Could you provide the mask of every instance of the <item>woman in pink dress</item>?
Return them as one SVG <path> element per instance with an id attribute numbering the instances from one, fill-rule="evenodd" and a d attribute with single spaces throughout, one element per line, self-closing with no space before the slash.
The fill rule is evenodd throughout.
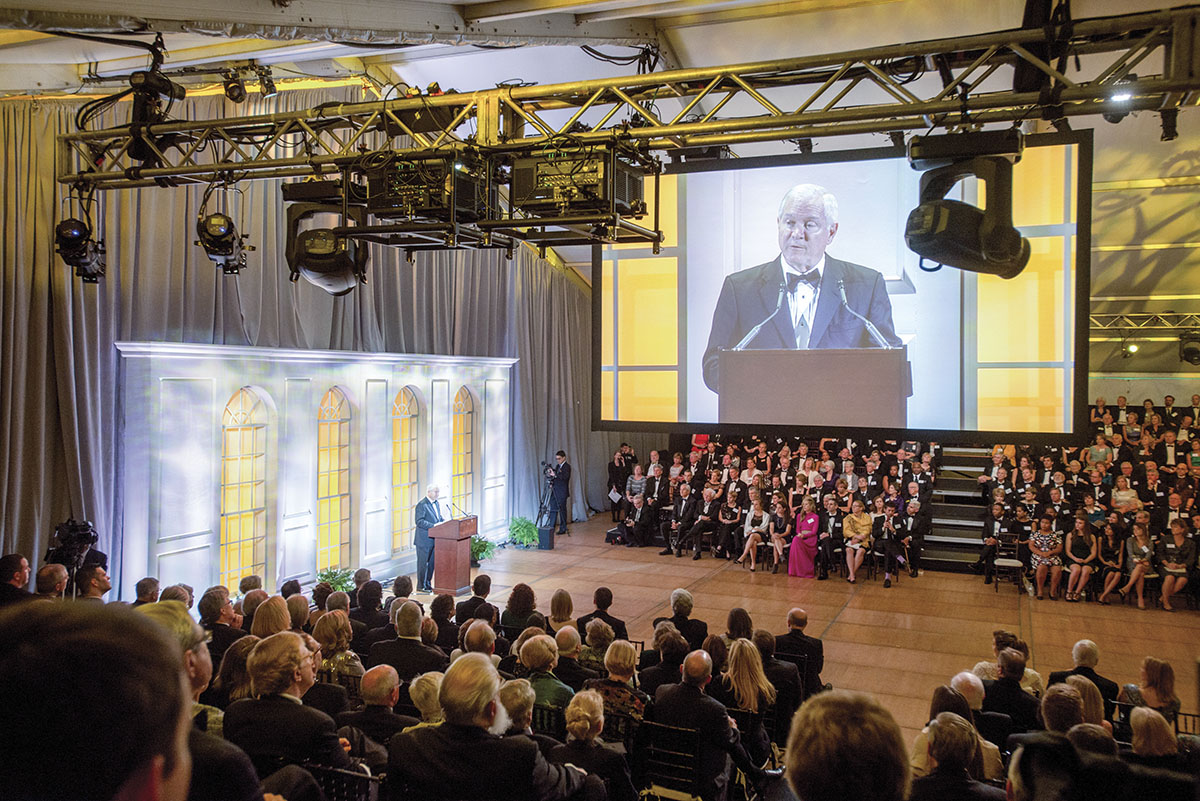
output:
<path id="1" fill-rule="evenodd" d="M 795 535 L 790 546 L 788 575 L 805 578 L 814 578 L 820 525 L 820 518 L 816 512 L 815 500 L 810 496 L 805 496 L 801 502 L 801 506 L 796 519 Z"/>

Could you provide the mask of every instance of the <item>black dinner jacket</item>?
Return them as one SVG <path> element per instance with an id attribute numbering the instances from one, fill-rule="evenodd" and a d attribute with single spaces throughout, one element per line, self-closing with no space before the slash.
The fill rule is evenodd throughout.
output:
<path id="1" fill-rule="evenodd" d="M 953 773 L 944 773 L 936 769 L 931 774 L 914 779 L 908 801 L 1004 801 L 1007 797 L 1005 789 L 974 780 L 963 770 Z"/>
<path id="2" fill-rule="evenodd" d="M 669 496 L 669 480 L 665 475 L 658 478 L 652 477 L 648 478 L 643 493 L 644 500 L 646 504 L 656 511 L 661 508 L 666 503 Z"/>
<path id="3" fill-rule="evenodd" d="M 616 639 L 628 640 L 628 634 L 625 622 L 613 616 L 606 611 L 596 610 L 577 619 L 577 630 L 581 636 L 586 636 L 586 625 L 593 619 L 598 618 L 603 620 L 613 628 Z"/>
<path id="4" fill-rule="evenodd" d="M 810 349 L 876 347 L 862 321 L 842 306 L 838 284 L 842 282 L 849 307 L 872 322 L 891 345 L 898 346 L 902 343 L 894 330 L 891 305 L 883 276 L 873 269 L 834 258 L 826 254 L 820 289 L 809 337 Z M 732 348 L 752 329 L 776 310 L 784 274 L 780 256 L 772 261 L 733 273 L 725 278 L 713 314 L 709 338 L 703 358 L 703 380 L 712 391 L 719 391 L 718 360 L 720 350 Z M 786 306 L 745 347 L 753 349 L 795 349 L 795 335 Z"/>
<path id="5" fill-rule="evenodd" d="M 1115 705 L 1120 689 L 1116 682 L 1099 675 L 1092 667 L 1078 666 L 1069 671 L 1055 671 L 1050 674 L 1048 686 L 1058 683 L 1065 683 L 1068 676 L 1073 675 L 1082 676 L 1092 681 L 1097 687 L 1104 701 L 1105 713 L 1105 719 L 1111 720 Z"/>
<path id="6" fill-rule="evenodd" d="M 341 768 L 351 768 L 351 760 L 340 744 L 333 719 L 323 712 L 279 695 L 270 695 L 255 699 L 242 699 L 230 704 L 224 715 L 223 732 L 225 738 L 244 750 L 257 765 L 273 759 L 295 764 L 310 761 Z"/>
<path id="7" fill-rule="evenodd" d="M 795 664 L 772 657 L 763 661 L 763 670 L 768 680 L 775 689 L 777 694 L 775 705 L 777 716 L 782 715 L 789 719 L 802 700 L 801 681 L 798 668 Z"/>
<path id="8" fill-rule="evenodd" d="M 415 725 L 420 722 L 418 718 L 405 715 L 397 715 L 392 708 L 381 705 L 367 705 L 360 711 L 342 712 L 335 717 L 336 724 L 339 728 L 345 726 L 356 727 L 375 742 L 386 747 L 391 738 L 405 728 Z"/>
<path id="9" fill-rule="evenodd" d="M 601 678 L 599 673 L 593 670 L 582 667 L 576 658 L 560 657 L 557 665 L 554 669 L 554 675 L 563 683 L 576 692 L 581 692 L 584 682 L 590 679 Z"/>
<path id="10" fill-rule="evenodd" d="M 726 707 L 714 698 L 705 694 L 700 688 L 688 684 L 678 683 L 659 687 L 654 697 L 654 703 L 648 712 L 654 722 L 681 728 L 694 729 L 700 731 L 700 754 L 699 763 L 701 775 L 700 796 L 705 799 L 716 798 L 720 792 L 718 780 L 728 769 L 727 755 L 741 746 L 738 732 L 730 726 Z"/>
<path id="11" fill-rule="evenodd" d="M 427 646 L 418 640 L 397 638 L 374 643 L 370 649 L 368 662 L 370 668 L 383 664 L 388 664 L 395 668 L 402 681 L 408 681 L 420 674 L 431 671 L 442 671 L 448 666 L 448 660 L 445 654 Z"/>
<path id="12" fill-rule="evenodd" d="M 397 779 L 418 797 L 451 798 L 472 801 L 563 801 L 580 791 L 587 781 L 599 783 L 599 778 L 587 777 L 570 767 L 548 764 L 534 740 L 524 736 L 504 737 L 495 736 L 478 727 L 444 723 L 437 726 L 423 727 L 394 736 L 389 745 L 388 775 Z"/>
<path id="13" fill-rule="evenodd" d="M 478 606 L 486 602 L 485 598 L 474 595 L 473 596 L 457 604 L 455 610 L 455 622 L 461 626 L 464 622 L 471 620 Z"/>
<path id="14" fill-rule="evenodd" d="M 676 628 L 688 643 L 690 651 L 700 649 L 704 640 L 708 635 L 707 623 L 705 621 L 678 615 L 670 617 L 660 617 L 653 620 L 653 627 L 664 620 L 668 620 L 674 624 Z"/>
<path id="15" fill-rule="evenodd" d="M 823 644 L 820 639 L 809 636 L 798 630 L 793 629 L 787 633 L 776 637 L 776 653 L 787 653 L 808 656 L 806 672 L 803 678 L 803 690 L 806 697 L 818 691 L 823 685 L 820 674 L 823 669 Z"/>
<path id="16" fill-rule="evenodd" d="M 1042 729 L 1038 717 L 1039 705 L 1037 699 L 1022 689 L 1018 680 L 1001 678 L 984 681 L 985 693 L 982 709 L 987 712 L 997 712 L 1008 714 L 1012 720 L 1014 732 L 1018 733 Z"/>
<path id="17" fill-rule="evenodd" d="M 700 496 L 695 493 L 689 493 L 688 498 L 677 497 L 672 505 L 672 521 L 678 523 L 680 532 L 686 531 L 695 521 L 698 515 Z"/>

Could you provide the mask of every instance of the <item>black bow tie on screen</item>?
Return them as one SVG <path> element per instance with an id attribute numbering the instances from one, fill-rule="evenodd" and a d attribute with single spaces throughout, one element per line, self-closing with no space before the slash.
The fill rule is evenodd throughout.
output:
<path id="1" fill-rule="evenodd" d="M 787 285 L 788 294 L 794 293 L 801 282 L 803 282 L 814 288 L 819 284 L 820 278 L 820 272 L 816 269 L 812 269 L 802 274 L 789 272 L 785 274 Z"/>

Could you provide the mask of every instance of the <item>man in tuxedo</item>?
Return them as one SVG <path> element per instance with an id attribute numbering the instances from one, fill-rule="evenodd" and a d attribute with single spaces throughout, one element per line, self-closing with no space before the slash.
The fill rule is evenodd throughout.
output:
<path id="1" fill-rule="evenodd" d="M 35 597 L 27 589 L 30 579 L 31 571 L 28 559 L 17 552 L 0 557 L 0 607 L 26 600 L 31 600 Z"/>
<path id="2" fill-rule="evenodd" d="M 568 535 L 567 527 L 570 519 L 568 503 L 572 470 L 571 466 L 566 460 L 566 455 L 564 451 L 558 450 L 555 456 L 555 464 L 549 468 L 552 509 L 551 526 L 557 527 L 557 535 Z"/>
<path id="3" fill-rule="evenodd" d="M 1176 464 L 1185 460 L 1185 449 L 1178 444 L 1175 430 L 1168 429 L 1163 432 L 1163 439 L 1154 450 L 1154 461 L 1160 466 L 1164 466 L 1172 470 Z"/>
<path id="4" fill-rule="evenodd" d="M 723 704 L 705 693 L 705 687 L 711 682 L 713 665 L 709 653 L 695 649 L 684 659 L 681 683 L 660 686 L 655 692 L 655 701 L 650 713 L 653 721 L 674 727 L 697 730 L 700 734 L 699 770 L 701 774 L 699 792 L 702 801 L 715 801 L 723 796 L 729 781 L 729 760 L 746 774 L 756 788 L 762 788 L 768 779 L 779 776 L 781 771 L 765 771 L 754 764 L 742 745 L 738 730 L 730 725 L 730 719 Z"/>
<path id="5" fill-rule="evenodd" d="M 1167 394 L 1164 398 L 1164 405 L 1160 413 L 1164 426 L 1170 428 L 1178 427 L 1181 417 L 1181 411 L 1174 406 L 1175 400 L 1174 396 Z"/>
<path id="6" fill-rule="evenodd" d="M 388 664 L 395 668 L 401 680 L 408 681 L 417 675 L 431 671 L 440 671 L 445 668 L 448 660 L 445 654 L 438 649 L 423 644 L 420 637 L 421 611 L 415 602 L 409 601 L 393 609 L 393 623 L 397 635 L 395 639 L 378 642 L 371 646 L 368 661 L 370 666 Z"/>
<path id="7" fill-rule="evenodd" d="M 928 514 L 923 514 L 920 501 L 913 500 L 907 504 L 904 515 L 899 524 L 901 544 L 907 547 L 909 559 L 909 572 L 911 577 L 916 578 L 920 570 L 921 556 L 925 539 L 930 530 L 930 520 Z"/>
<path id="8" fill-rule="evenodd" d="M 979 558 L 972 566 L 976 573 L 983 572 L 985 579 L 985 584 L 992 584 L 994 572 L 994 564 L 1002 536 L 1009 533 L 1012 524 L 1005 515 L 1004 505 L 996 503 L 991 506 L 991 514 L 985 519 L 981 538 L 984 546 Z"/>
<path id="9" fill-rule="evenodd" d="M 219 666 L 225 652 L 233 642 L 248 634 L 239 627 L 238 616 L 234 613 L 227 588 L 220 587 L 205 591 L 198 604 L 201 625 L 210 632 L 209 651 L 214 665 Z"/>
<path id="10" fill-rule="evenodd" d="M 694 599 L 690 592 L 682 588 L 677 588 L 671 592 L 670 603 L 673 614 L 670 618 L 662 617 L 654 619 L 653 626 L 664 620 L 668 620 L 675 625 L 676 629 L 686 640 L 690 649 L 695 650 L 700 648 L 708 633 L 707 623 L 702 620 L 690 618 L 694 605 Z"/>
<path id="11" fill-rule="evenodd" d="M 644 501 L 650 514 L 652 525 L 657 528 L 660 521 L 660 512 L 668 506 L 670 494 L 669 479 L 664 476 L 662 464 L 657 464 L 652 466 L 643 491 Z"/>
<path id="12" fill-rule="evenodd" d="M 1095 669 L 1099 659 L 1098 646 L 1092 640 L 1083 639 L 1074 644 L 1072 652 L 1073 669 L 1069 671 L 1055 671 L 1050 674 L 1048 686 L 1066 682 L 1069 675 L 1079 675 L 1089 679 L 1097 686 L 1104 701 L 1105 719 L 1111 719 L 1120 688 L 1117 683 L 1098 674 Z"/>
<path id="13" fill-rule="evenodd" d="M 438 696 L 446 721 L 440 725 L 417 728 L 395 736 L 389 745 L 388 775 L 415 797 L 528 801 L 597 801 L 605 798 L 604 782 L 570 765 L 548 764 L 534 741 L 525 736 L 501 737 L 509 728 L 509 716 L 499 698 L 501 678 L 488 658 L 481 654 L 466 654 L 455 661 L 446 671 Z"/>
<path id="14" fill-rule="evenodd" d="M 693 560 L 699 560 L 703 544 L 704 534 L 717 531 L 718 525 L 719 504 L 714 498 L 714 491 L 710 489 L 705 489 L 702 494 L 702 499 L 695 508 L 695 521 L 681 537 L 677 538 L 674 544 L 674 552 L 676 557 L 682 556 L 682 550 L 690 544 L 693 550 Z"/>
<path id="15" fill-rule="evenodd" d="M 708 343 L 703 358 L 703 382 L 715 392 L 719 392 L 719 352 L 736 346 L 755 326 L 775 315 L 745 347 L 759 349 L 869 348 L 879 346 L 862 321 L 852 311 L 871 321 L 890 347 L 902 345 L 893 327 L 891 305 L 882 274 L 872 269 L 827 256 L 826 250 L 838 231 L 837 198 L 820 186 L 801 183 L 783 197 L 777 216 L 777 240 L 781 255 L 766 263 L 726 276 L 714 310 Z"/>
<path id="16" fill-rule="evenodd" d="M 578 659 L 582 646 L 582 642 L 578 631 L 569 624 L 559 629 L 555 635 L 555 640 L 558 650 L 558 661 L 554 669 L 554 675 L 563 683 L 576 692 L 582 691 L 584 682 L 590 679 L 602 678 L 598 672 L 584 667 L 579 663 Z"/>
<path id="17" fill-rule="evenodd" d="M 439 504 L 440 487 L 431 484 L 427 488 L 426 496 L 419 501 L 415 508 L 415 534 L 414 539 L 417 552 L 417 570 L 416 583 L 419 590 L 423 592 L 432 592 L 433 558 L 433 542 L 429 534 L 429 529 L 445 520 Z"/>
<path id="18" fill-rule="evenodd" d="M 1026 661 L 1022 652 L 1007 647 L 998 654 L 998 679 L 984 681 L 985 693 L 983 711 L 1004 713 L 1010 716 L 1015 731 L 1020 732 L 1036 730 L 1041 727 L 1038 721 L 1038 700 L 1020 686 L 1020 681 L 1024 674 Z"/>
<path id="19" fill-rule="evenodd" d="M 843 522 L 844 516 L 837 506 L 837 499 L 832 495 L 826 495 L 822 502 L 823 510 L 820 516 L 820 524 L 821 528 L 818 537 L 818 580 L 827 580 L 829 572 L 837 564 L 836 557 L 837 549 L 843 547 L 844 540 L 843 533 Z"/>
<path id="20" fill-rule="evenodd" d="M 379 665 L 369 670 L 361 677 L 360 694 L 365 705 L 361 711 L 343 712 L 336 716 L 337 727 L 355 726 L 376 743 L 386 746 L 391 737 L 405 728 L 420 723 L 418 719 L 408 716 L 395 714 L 393 709 L 400 697 L 400 681 L 395 669 L 388 665 Z"/>
<path id="21" fill-rule="evenodd" d="M 480 604 L 485 603 L 487 597 L 490 592 L 491 582 L 490 576 L 480 573 L 475 578 L 472 583 L 472 597 L 458 603 L 455 610 L 455 620 L 460 626 L 472 619 L 476 609 Z"/>
<path id="22" fill-rule="evenodd" d="M 668 555 L 674 551 L 676 542 L 686 534 L 696 521 L 699 497 L 693 494 L 689 485 L 681 484 L 676 498 L 670 509 L 670 518 L 660 523 L 660 531 L 666 546 L 660 555 Z M 701 492 L 701 496 L 706 492 L 711 497 L 711 490 L 706 490 Z"/>
<path id="23" fill-rule="evenodd" d="M 597 618 L 602 619 L 612 627 L 614 631 L 615 639 L 629 640 L 626 623 L 615 617 L 608 612 L 613 602 L 613 594 L 610 588 L 601 586 L 594 591 L 593 599 L 595 611 L 577 619 L 577 631 L 586 631 L 588 623 Z"/>
<path id="24" fill-rule="evenodd" d="M 256 646 L 247 661 L 247 669 L 255 697 L 234 701 L 224 714 L 223 731 L 226 739 L 242 748 L 262 772 L 263 766 L 312 762 L 344 769 L 353 767 L 351 760 L 341 744 L 333 720 L 324 712 L 302 703 L 301 698 L 316 682 L 316 655 L 308 650 L 303 639 L 293 632 L 280 632 L 265 639 Z"/>
<path id="25" fill-rule="evenodd" d="M 633 504 L 621 525 L 622 531 L 621 538 L 627 547 L 640 547 L 649 543 L 657 518 L 645 501 L 644 495 L 638 494 L 633 497 Z"/>
<path id="26" fill-rule="evenodd" d="M 808 615 L 804 609 L 798 607 L 790 610 L 787 617 L 788 633 L 776 637 L 776 652 L 806 656 L 806 664 L 802 687 L 804 699 L 821 691 L 824 687 L 820 674 L 823 669 L 823 644 L 820 639 L 806 635 L 804 631 L 808 622 Z"/>

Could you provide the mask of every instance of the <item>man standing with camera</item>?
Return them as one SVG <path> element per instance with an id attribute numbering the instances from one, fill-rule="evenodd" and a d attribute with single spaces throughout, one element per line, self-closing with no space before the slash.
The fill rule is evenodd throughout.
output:
<path id="1" fill-rule="evenodd" d="M 556 528 L 556 535 L 568 535 L 567 526 L 570 519 L 568 510 L 569 486 L 572 471 L 564 451 L 558 450 L 555 456 L 555 464 L 548 467 L 546 471 L 551 483 L 551 525 Z M 561 528 L 559 521 L 561 515 Z"/>

